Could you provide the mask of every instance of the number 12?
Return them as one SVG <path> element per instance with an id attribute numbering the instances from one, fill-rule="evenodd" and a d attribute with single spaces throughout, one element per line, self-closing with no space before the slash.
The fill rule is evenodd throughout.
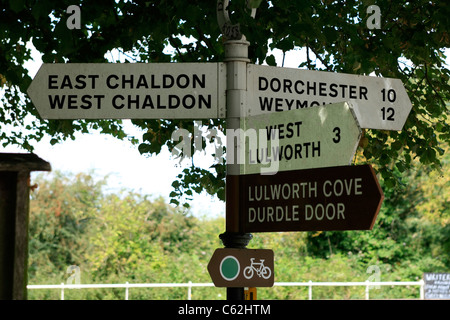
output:
<path id="1" fill-rule="evenodd" d="M 395 113 L 395 111 L 392 107 L 388 107 L 387 110 L 384 106 L 381 110 L 382 112 L 382 120 L 393 121 L 395 121 L 394 117 Z"/>

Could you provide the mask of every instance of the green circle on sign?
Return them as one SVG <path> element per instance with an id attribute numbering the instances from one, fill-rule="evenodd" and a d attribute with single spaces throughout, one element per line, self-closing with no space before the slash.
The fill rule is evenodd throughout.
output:
<path id="1" fill-rule="evenodd" d="M 222 259 L 222 260 L 220 264 L 220 271 L 221 275 L 225 280 L 230 281 L 236 279 L 239 274 L 240 270 L 240 265 L 238 260 L 233 256 L 227 256 Z"/>

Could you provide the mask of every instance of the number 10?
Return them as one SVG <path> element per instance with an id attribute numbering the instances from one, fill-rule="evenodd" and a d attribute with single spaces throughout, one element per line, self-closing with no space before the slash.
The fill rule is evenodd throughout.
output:
<path id="1" fill-rule="evenodd" d="M 386 101 L 386 97 L 388 101 L 392 103 L 393 102 L 395 102 L 396 98 L 396 94 L 395 90 L 391 89 L 387 90 L 387 93 L 385 88 L 381 90 L 382 96 L 382 101 Z"/>

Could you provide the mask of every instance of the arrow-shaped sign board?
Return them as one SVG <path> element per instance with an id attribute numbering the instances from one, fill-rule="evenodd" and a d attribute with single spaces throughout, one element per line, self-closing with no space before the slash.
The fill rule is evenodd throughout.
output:
<path id="1" fill-rule="evenodd" d="M 360 139 L 361 131 L 352 109 L 348 103 L 343 102 L 331 105 L 304 109 L 250 116 L 241 120 L 241 126 L 240 147 L 245 146 L 245 151 L 241 156 L 246 158 L 240 164 L 240 174 L 273 174 L 279 171 L 335 166 L 342 166 L 351 164 Z"/>
<path id="2" fill-rule="evenodd" d="M 212 280 L 216 287 L 272 287 L 274 282 L 274 254 L 272 250 L 266 249 L 243 249 L 223 248 L 221 249 L 216 249 L 207 267 Z"/>
<path id="3" fill-rule="evenodd" d="M 351 101 L 361 128 L 392 130 L 398 131 L 402 129 L 412 107 L 410 100 L 400 79 L 385 78 L 319 71 L 256 65 L 248 64 L 247 88 L 248 92 L 246 116 L 252 116 L 267 113 L 277 112 L 295 109 L 301 109 L 346 101 Z"/>
<path id="4" fill-rule="evenodd" d="M 372 229 L 384 198 L 383 193 L 373 169 L 370 165 L 359 165 L 301 170 L 285 172 L 280 172 L 273 176 L 256 174 L 239 176 L 240 190 L 240 218 L 241 232 L 269 232 L 304 231 L 359 230 L 368 230 Z"/>
<path id="5" fill-rule="evenodd" d="M 187 119 L 222 118 L 226 117 L 225 96 L 226 78 L 225 67 L 224 63 L 132 63 L 128 64 L 100 63 L 72 63 L 68 64 L 43 64 L 28 89 L 28 94 L 42 118 L 51 119 Z"/>

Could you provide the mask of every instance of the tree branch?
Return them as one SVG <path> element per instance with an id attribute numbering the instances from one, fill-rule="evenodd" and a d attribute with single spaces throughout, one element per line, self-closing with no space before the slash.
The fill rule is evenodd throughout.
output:
<path id="1" fill-rule="evenodd" d="M 428 76 L 428 70 L 426 62 L 424 65 L 425 71 L 425 78 L 427 82 L 438 97 L 442 104 L 445 105 L 445 101 L 441 96 L 436 90 Z"/>
<path id="2" fill-rule="evenodd" d="M 310 47 L 308 46 L 315 55 L 317 59 L 318 58 L 322 63 L 323 64 L 324 64 L 327 70 L 328 71 L 332 71 L 331 66 L 330 68 L 328 64 L 316 51 L 313 47 Z"/>

